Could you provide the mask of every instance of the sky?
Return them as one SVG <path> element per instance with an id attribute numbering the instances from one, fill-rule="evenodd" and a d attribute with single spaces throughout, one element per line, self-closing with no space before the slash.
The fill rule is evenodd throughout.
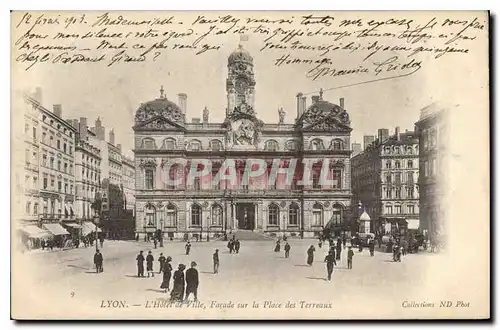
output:
<path id="1" fill-rule="evenodd" d="M 73 64 L 36 65 L 28 71 L 18 70 L 13 81 L 17 89 L 34 89 L 39 86 L 43 89 L 43 105 L 51 110 L 53 104 L 62 104 L 64 119 L 87 117 L 88 125 L 92 127 L 96 118 L 100 117 L 107 130 L 114 129 L 116 143 L 120 143 L 128 155 L 133 147 L 133 136 L 134 114 L 140 104 L 159 97 L 160 86 L 164 87 L 167 98 L 177 103 L 177 93 L 188 94 L 187 107 L 187 118 L 200 117 L 205 106 L 210 110 L 210 122 L 223 122 L 227 100 L 225 82 L 227 75 L 227 56 L 238 47 L 239 39 L 236 35 L 226 38 L 219 51 L 207 52 L 201 56 L 193 53 L 172 52 L 164 54 L 154 61 L 130 64 L 121 63 L 108 67 L 101 65 Z M 342 96 L 345 100 L 345 106 L 350 116 L 352 129 L 351 142 L 362 142 L 365 134 L 376 134 L 378 128 L 388 128 L 391 134 L 398 125 L 403 133 L 406 129 L 413 130 L 414 124 L 419 118 L 420 109 L 435 101 L 457 103 L 464 94 L 458 95 L 455 91 L 466 91 L 469 86 L 461 77 L 467 72 L 469 79 L 473 79 L 475 73 L 467 69 L 466 61 L 461 62 L 462 66 L 457 71 L 457 62 L 444 58 L 426 62 L 422 69 L 411 76 L 331 90 L 327 89 L 361 82 L 367 79 L 361 76 L 327 77 L 314 81 L 305 76 L 308 68 L 302 65 L 279 67 L 274 66 L 275 59 L 282 55 L 282 50 L 260 52 L 261 43 L 254 38 L 243 43 L 254 59 L 254 68 L 256 84 L 255 109 L 258 118 L 267 123 L 278 123 L 278 109 L 282 107 L 286 112 L 285 123 L 293 123 L 296 116 L 296 94 L 300 92 L 309 94 L 307 103 L 311 104 L 310 93 L 318 92 L 321 88 L 325 90 L 323 98 L 337 105 Z M 344 52 L 331 57 L 339 68 L 356 66 L 352 55 Z"/>

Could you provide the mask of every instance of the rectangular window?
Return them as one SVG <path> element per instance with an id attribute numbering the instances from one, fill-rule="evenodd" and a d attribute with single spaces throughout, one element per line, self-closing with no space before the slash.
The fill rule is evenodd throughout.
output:
<path id="1" fill-rule="evenodd" d="M 332 172 L 333 188 L 336 189 L 341 189 L 342 187 L 342 172 L 343 171 L 334 169 Z"/>
<path id="2" fill-rule="evenodd" d="M 400 189 L 399 187 L 395 189 L 395 198 L 400 199 L 401 197 L 401 187 Z"/>
<path id="3" fill-rule="evenodd" d="M 409 214 L 413 214 L 415 213 L 414 206 L 415 205 L 408 205 L 408 212 Z"/>
<path id="4" fill-rule="evenodd" d="M 65 154 L 67 151 L 67 145 L 65 142 L 63 145 L 63 150 Z"/>
<path id="5" fill-rule="evenodd" d="M 36 144 L 37 138 L 37 134 L 36 129 L 34 126 L 32 129 L 33 139 L 33 140 Z"/>
<path id="6" fill-rule="evenodd" d="M 401 184 L 401 173 L 396 173 L 395 176 L 395 184 Z"/>
<path id="7" fill-rule="evenodd" d="M 38 203 L 36 203 L 34 204 L 33 213 L 34 215 L 38 215 Z"/>
<path id="8" fill-rule="evenodd" d="M 69 154 L 72 155 L 72 146 L 69 146 Z"/>
<path id="9" fill-rule="evenodd" d="M 58 171 L 61 171 L 61 161 L 58 161 L 58 166 L 57 167 Z"/>
<path id="10" fill-rule="evenodd" d="M 57 149 L 60 149 L 61 147 L 61 141 L 59 140 L 57 140 Z"/>
<path id="11" fill-rule="evenodd" d="M 268 219 L 269 225 L 278 225 L 278 216 L 279 216 L 277 207 L 270 207 L 269 210 L 269 214 Z"/>
<path id="12" fill-rule="evenodd" d="M 392 177 L 390 173 L 389 172 L 386 176 L 386 183 L 390 183 L 388 184 L 392 183 Z"/>
<path id="13" fill-rule="evenodd" d="M 395 214 L 401 214 L 401 207 L 400 205 L 396 205 L 395 204 L 394 209 Z"/>
<path id="14" fill-rule="evenodd" d="M 36 189 L 38 188 L 38 182 L 37 177 L 33 177 L 33 188 Z"/>
<path id="15" fill-rule="evenodd" d="M 50 168 L 54 169 L 54 159 L 52 156 L 50 159 Z"/>
<path id="16" fill-rule="evenodd" d="M 148 189 L 154 189 L 154 172 L 152 169 L 148 169 L 146 170 L 145 171 L 145 188 Z"/>
<path id="17" fill-rule="evenodd" d="M 313 189 L 319 189 L 321 187 L 320 184 L 320 171 L 318 170 L 314 170 L 313 168 L 312 173 Z"/>
<path id="18" fill-rule="evenodd" d="M 392 197 L 392 188 L 386 188 L 386 198 L 391 199 Z"/>
<path id="19" fill-rule="evenodd" d="M 66 182 L 64 185 L 64 191 L 67 195 L 68 191 L 68 185 Z"/>
<path id="20" fill-rule="evenodd" d="M 45 177 L 43 179 L 43 189 L 47 189 L 48 183 L 48 179 L 49 178 Z"/>
<path id="21" fill-rule="evenodd" d="M 62 184 L 59 180 L 58 182 L 58 191 L 61 192 L 62 188 Z"/>
<path id="22" fill-rule="evenodd" d="M 26 210 L 25 210 L 27 215 L 29 215 L 31 211 L 31 202 L 27 202 L 26 205 Z"/>
<path id="23" fill-rule="evenodd" d="M 385 208 L 386 214 L 393 214 L 392 210 L 392 206 L 386 206 Z"/>
<path id="24" fill-rule="evenodd" d="M 289 224 L 292 225 L 298 225 L 298 208 L 296 207 L 291 207 L 289 210 Z"/>
<path id="25" fill-rule="evenodd" d="M 407 187 L 407 198 L 414 198 L 414 191 L 413 187 Z"/>
<path id="26" fill-rule="evenodd" d="M 51 179 L 51 188 L 55 188 L 55 180 L 53 179 Z"/>

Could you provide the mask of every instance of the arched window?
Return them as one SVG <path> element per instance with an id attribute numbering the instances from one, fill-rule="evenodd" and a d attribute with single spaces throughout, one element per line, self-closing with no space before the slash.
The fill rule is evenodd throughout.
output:
<path id="1" fill-rule="evenodd" d="M 412 160 L 408 160 L 408 168 L 413 168 L 413 161 Z"/>
<path id="2" fill-rule="evenodd" d="M 169 204 L 166 209 L 166 227 L 177 227 L 177 210 L 175 206 L 173 204 Z"/>
<path id="3" fill-rule="evenodd" d="M 168 150 L 172 150 L 176 149 L 176 142 L 175 140 L 171 138 L 168 138 L 163 141 L 163 149 Z"/>
<path id="4" fill-rule="evenodd" d="M 272 204 L 269 206 L 268 219 L 268 224 L 271 225 L 278 225 L 279 221 L 279 208 L 276 204 Z"/>
<path id="5" fill-rule="evenodd" d="M 343 148 L 343 141 L 339 139 L 336 139 L 332 141 L 332 149 L 335 150 L 342 150 Z"/>
<path id="6" fill-rule="evenodd" d="M 408 148 L 407 146 L 407 153 L 409 154 L 413 154 L 413 149 L 410 145 Z"/>
<path id="7" fill-rule="evenodd" d="M 290 140 L 286 142 L 286 146 L 285 144 L 287 150 L 292 151 L 296 151 L 298 149 L 297 146 L 297 142 L 294 140 Z"/>
<path id="8" fill-rule="evenodd" d="M 396 160 L 395 163 L 395 168 L 397 169 L 401 168 L 401 164 L 399 160 Z"/>
<path id="9" fill-rule="evenodd" d="M 385 154 L 391 154 L 391 148 L 392 147 L 388 146 L 384 148 L 385 152 Z"/>
<path id="10" fill-rule="evenodd" d="M 210 147 L 212 151 L 220 151 L 222 148 L 222 143 L 218 140 L 212 140 L 210 143 Z"/>
<path id="11" fill-rule="evenodd" d="M 313 150 L 324 150 L 324 148 L 322 140 L 318 139 L 315 139 L 311 141 L 311 145 L 310 149 Z"/>
<path id="12" fill-rule="evenodd" d="M 299 213 L 299 208 L 297 204 L 296 203 L 292 203 L 289 208 L 288 217 L 290 226 L 291 225 L 298 225 Z"/>
<path id="13" fill-rule="evenodd" d="M 343 206 L 339 204 L 334 204 L 332 210 L 332 219 L 335 224 L 340 224 L 342 220 L 342 218 Z"/>
<path id="14" fill-rule="evenodd" d="M 389 169 L 390 169 L 392 165 L 390 160 L 387 160 L 386 163 L 386 168 Z"/>
<path id="15" fill-rule="evenodd" d="M 217 204 L 216 204 L 212 206 L 211 215 L 212 222 L 212 226 L 222 226 L 223 215 L 223 211 L 221 206 Z"/>
<path id="16" fill-rule="evenodd" d="M 156 145 L 154 139 L 150 138 L 144 138 L 142 141 L 142 148 L 145 149 L 156 149 Z"/>
<path id="17" fill-rule="evenodd" d="M 152 205 L 147 205 L 145 211 L 146 218 L 145 216 L 146 224 L 148 226 L 156 226 L 156 208 Z"/>
<path id="18" fill-rule="evenodd" d="M 153 167 L 146 167 L 144 171 L 145 171 L 145 189 L 150 189 L 148 190 L 154 189 L 154 181 L 155 171 Z"/>
<path id="19" fill-rule="evenodd" d="M 193 140 L 191 141 L 190 141 L 189 145 L 189 149 L 192 151 L 197 151 L 201 150 L 201 142 L 197 140 Z"/>
<path id="20" fill-rule="evenodd" d="M 322 226 L 323 224 L 323 208 L 321 204 L 317 203 L 315 203 L 313 207 L 313 212 L 312 225 L 315 226 Z"/>
<path id="21" fill-rule="evenodd" d="M 277 141 L 273 140 L 270 140 L 266 142 L 266 150 L 270 151 L 274 151 L 278 150 L 278 145 Z"/>
<path id="22" fill-rule="evenodd" d="M 201 226 L 202 209 L 201 208 L 198 204 L 193 204 L 191 208 L 191 225 L 194 226 Z"/>

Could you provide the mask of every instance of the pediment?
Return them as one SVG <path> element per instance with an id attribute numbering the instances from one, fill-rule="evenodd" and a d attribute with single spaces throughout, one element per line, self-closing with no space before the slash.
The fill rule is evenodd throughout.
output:
<path id="1" fill-rule="evenodd" d="M 312 124 L 306 123 L 302 123 L 303 131 L 308 132 L 351 132 L 352 128 L 347 125 L 342 123 L 335 118 L 329 117 L 325 118 Z"/>
<path id="2" fill-rule="evenodd" d="M 166 118 L 161 115 L 152 118 L 136 125 L 132 128 L 136 131 L 180 131 L 178 130 L 186 131 L 185 127 L 180 124 L 170 120 Z"/>

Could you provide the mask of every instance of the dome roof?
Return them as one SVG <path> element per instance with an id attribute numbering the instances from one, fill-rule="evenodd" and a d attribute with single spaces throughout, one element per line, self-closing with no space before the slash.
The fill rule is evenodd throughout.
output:
<path id="1" fill-rule="evenodd" d="M 173 102 L 164 97 L 162 92 L 162 95 L 158 98 L 141 104 L 141 106 L 136 110 L 135 120 L 136 124 L 146 121 L 158 116 L 162 116 L 172 121 L 177 122 L 184 122 L 184 116 L 183 112 L 179 106 Z"/>
<path id="2" fill-rule="evenodd" d="M 228 62 L 229 64 L 237 62 L 243 62 L 252 63 L 253 59 L 249 52 L 244 49 L 242 45 L 239 45 L 237 49 L 230 54 L 228 58 Z"/>
<path id="3" fill-rule="evenodd" d="M 367 212 L 365 211 L 361 214 L 360 219 L 362 221 L 370 221 L 371 219 Z"/>
<path id="4" fill-rule="evenodd" d="M 316 125 L 320 123 L 326 124 L 335 123 L 335 125 L 340 125 L 346 129 L 350 127 L 350 120 L 349 115 L 345 109 L 340 106 L 324 100 L 320 97 L 315 96 L 317 97 L 313 97 L 313 102 L 302 115 L 301 120 L 307 125 Z"/>

